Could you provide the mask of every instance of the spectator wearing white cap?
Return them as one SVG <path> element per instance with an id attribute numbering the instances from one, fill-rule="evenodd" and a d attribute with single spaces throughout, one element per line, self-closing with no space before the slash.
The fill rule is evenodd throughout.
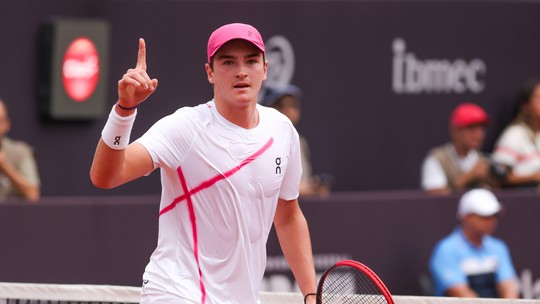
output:
<path id="1" fill-rule="evenodd" d="M 489 120 L 487 113 L 478 105 L 471 103 L 462 103 L 455 108 L 450 117 L 449 128 L 451 141 L 430 150 L 424 160 L 421 169 L 421 188 L 433 194 L 448 194 L 454 191 L 458 191 L 481 187 L 498 187 L 498 181 L 492 173 L 489 160 L 480 150 L 484 142 L 486 125 Z"/>
<path id="2" fill-rule="evenodd" d="M 502 209 L 501 204 L 493 193 L 486 189 L 474 189 L 464 193 L 460 199 L 457 214 L 460 224 L 452 233 L 437 243 L 432 253 L 429 265 L 435 289 L 434 296 L 473 297 L 498 298 L 517 298 L 519 295 L 516 274 L 508 247 L 504 241 L 492 235 L 498 223 L 498 217 Z"/>

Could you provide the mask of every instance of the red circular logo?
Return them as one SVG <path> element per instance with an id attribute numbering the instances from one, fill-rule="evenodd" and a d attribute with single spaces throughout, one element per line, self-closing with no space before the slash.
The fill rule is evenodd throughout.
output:
<path id="1" fill-rule="evenodd" d="M 72 99 L 77 102 L 83 102 L 89 98 L 94 92 L 98 82 L 99 76 L 99 58 L 97 49 L 95 45 L 89 38 L 83 37 L 79 37 L 72 41 L 69 45 L 64 56 L 62 71 L 63 82 L 66 93 Z"/>

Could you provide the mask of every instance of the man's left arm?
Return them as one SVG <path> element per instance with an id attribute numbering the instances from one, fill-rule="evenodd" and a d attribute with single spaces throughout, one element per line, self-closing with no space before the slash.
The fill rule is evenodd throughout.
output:
<path id="1" fill-rule="evenodd" d="M 316 275 L 314 266 L 310 236 L 307 222 L 301 210 L 297 199 L 289 201 L 279 199 L 276 212 L 274 219 L 274 224 L 281 248 L 299 286 L 303 296 L 305 296 L 310 293 L 315 293 L 317 288 Z M 315 303 L 315 296 L 308 296 L 305 303 Z"/>
<path id="2" fill-rule="evenodd" d="M 506 243 L 501 242 L 499 250 L 499 267 L 497 271 L 498 282 L 497 283 L 497 290 L 500 298 L 510 298 L 514 299 L 519 297 L 519 290 L 518 286 L 517 277 L 513 264 L 511 256 L 510 251 Z"/>
<path id="3" fill-rule="evenodd" d="M 506 298 L 515 299 L 519 298 L 519 293 L 518 286 L 516 280 L 505 280 L 507 281 L 502 281 L 497 283 L 497 290 L 500 298 Z"/>

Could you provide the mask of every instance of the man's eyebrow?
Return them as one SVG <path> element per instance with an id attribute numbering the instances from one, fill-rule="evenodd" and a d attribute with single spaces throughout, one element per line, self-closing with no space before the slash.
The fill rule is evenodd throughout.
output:
<path id="1" fill-rule="evenodd" d="M 218 59 L 235 59 L 236 57 L 236 56 L 224 54 L 223 54 L 219 56 L 218 55 Z"/>
<path id="2" fill-rule="evenodd" d="M 222 54 L 217 57 L 219 59 L 236 59 L 237 57 L 233 55 Z M 258 53 L 254 53 L 246 55 L 244 58 L 248 58 L 246 59 L 257 57 L 261 54 L 257 52 Z"/>
<path id="3" fill-rule="evenodd" d="M 249 54 L 246 56 L 245 57 L 245 58 L 249 58 L 258 57 L 260 53 L 256 52 L 258 53 Z"/>

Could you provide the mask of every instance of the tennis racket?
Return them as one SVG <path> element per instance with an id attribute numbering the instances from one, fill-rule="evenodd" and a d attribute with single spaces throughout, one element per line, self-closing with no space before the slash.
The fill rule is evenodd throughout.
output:
<path id="1" fill-rule="evenodd" d="M 394 304 L 392 297 L 386 286 L 374 272 L 366 266 L 357 261 L 349 260 L 344 260 L 339 262 L 327 269 L 320 279 L 318 285 L 316 296 L 316 304 L 358 304 L 362 303 L 369 304 Z"/>

